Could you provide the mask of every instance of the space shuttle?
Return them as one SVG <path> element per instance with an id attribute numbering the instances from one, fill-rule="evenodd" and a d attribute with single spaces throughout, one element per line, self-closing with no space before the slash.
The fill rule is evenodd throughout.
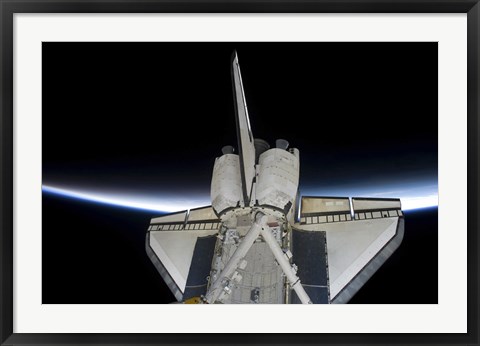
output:
<path id="1" fill-rule="evenodd" d="M 336 304 L 347 303 L 399 246 L 404 235 L 404 219 L 400 199 L 318 196 L 299 196 L 300 159 L 299 149 L 289 147 L 287 140 L 278 139 L 273 148 L 264 140 L 253 138 L 237 53 L 233 52 L 231 66 L 238 145 L 238 152 L 231 146 L 222 147 L 222 156 L 217 157 L 214 164 L 211 185 L 211 205 L 152 218 L 146 236 L 146 253 L 178 302 L 208 304 Z"/>

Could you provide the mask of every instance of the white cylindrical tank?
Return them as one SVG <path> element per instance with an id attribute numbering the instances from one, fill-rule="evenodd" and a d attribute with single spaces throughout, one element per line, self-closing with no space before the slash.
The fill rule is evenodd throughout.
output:
<path id="1" fill-rule="evenodd" d="M 215 162 L 212 176 L 211 191 L 211 196 L 212 206 L 218 215 L 222 214 L 223 211 L 230 208 L 236 207 L 240 201 L 243 201 L 242 197 L 242 192 L 240 172 L 239 156 L 235 154 L 226 154 L 217 158 Z"/>
<path id="2" fill-rule="evenodd" d="M 256 199 L 259 205 L 271 206 L 283 210 L 290 205 L 290 209 L 294 207 L 295 200 L 297 192 L 299 179 L 299 167 L 298 150 L 293 149 L 294 154 L 286 150 L 277 148 L 273 148 L 260 155 L 256 188 Z"/>

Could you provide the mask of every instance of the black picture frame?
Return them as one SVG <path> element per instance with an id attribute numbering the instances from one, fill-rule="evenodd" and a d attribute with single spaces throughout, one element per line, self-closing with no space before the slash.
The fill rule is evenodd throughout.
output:
<path id="1" fill-rule="evenodd" d="M 1 36 L 1 76 L 0 80 L 1 128 L 1 151 L 0 172 L 1 176 L 0 241 L 1 298 L 0 303 L 0 345 L 53 344 L 113 344 L 117 345 L 188 344 L 338 344 L 421 344 L 478 345 L 479 309 L 478 299 L 479 261 L 478 213 L 479 177 L 478 142 L 480 110 L 479 105 L 480 61 L 479 57 L 480 41 L 479 31 L 480 7 L 479 0 L 335 0 L 299 0 L 195 1 L 147 0 L 143 1 L 127 0 L 92 0 L 78 1 L 56 0 L 0 0 Z M 18 13 L 158 13 L 164 13 L 236 13 L 409 13 L 467 13 L 468 75 L 468 133 L 468 282 L 468 332 L 464 334 L 242 334 L 110 334 L 25 334 L 13 333 L 13 178 L 13 14 Z"/>

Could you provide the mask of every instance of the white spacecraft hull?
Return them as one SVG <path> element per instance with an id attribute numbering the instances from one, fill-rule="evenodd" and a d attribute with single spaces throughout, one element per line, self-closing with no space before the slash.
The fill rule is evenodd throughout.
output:
<path id="1" fill-rule="evenodd" d="M 309 213 L 301 212 L 303 221 L 294 224 L 285 241 L 292 254 L 292 261 L 298 268 L 297 275 L 313 303 L 347 303 L 398 247 L 403 239 L 404 227 L 404 219 L 398 199 L 396 205 L 391 205 L 392 199 L 385 200 L 388 205 L 383 205 L 381 199 L 370 199 L 377 204 L 370 210 L 353 211 L 353 219 L 350 211 L 332 212 L 328 215 L 313 216 Z M 185 221 L 179 224 L 158 222 L 163 218 L 153 218 L 147 234 L 146 245 L 148 255 L 178 301 L 205 295 L 211 280 L 212 268 L 222 269 L 237 248 L 236 243 L 225 244 L 220 236 L 222 224 L 219 219 L 188 220 L 186 211 L 184 211 Z M 242 278 L 233 288 L 223 303 L 300 303 L 269 248 L 263 239 L 259 237 L 245 256 L 246 268 L 236 270 Z M 304 201 L 313 197 L 303 197 Z"/>
<path id="2" fill-rule="evenodd" d="M 275 148 L 270 149 L 268 143 L 252 137 L 238 59 L 235 52 L 232 62 L 232 76 L 236 109 L 239 154 L 234 153 L 231 147 L 225 147 L 222 155 L 216 159 L 212 177 L 211 193 L 212 205 L 153 218 L 148 229 L 146 240 L 146 252 L 178 301 L 209 303 L 259 303 L 263 304 L 306 303 L 328 304 L 348 302 L 354 295 L 397 248 L 403 239 L 404 219 L 399 199 L 298 196 L 300 166 L 298 148 L 288 148 L 288 142 L 279 139 Z"/>

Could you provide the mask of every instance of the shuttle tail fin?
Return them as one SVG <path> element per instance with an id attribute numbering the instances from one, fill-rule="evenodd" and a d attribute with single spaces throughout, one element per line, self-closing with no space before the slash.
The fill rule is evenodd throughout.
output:
<path id="1" fill-rule="evenodd" d="M 235 108 L 236 122 L 238 142 L 238 147 L 240 162 L 240 168 L 244 205 L 248 206 L 250 202 L 252 187 L 255 177 L 255 151 L 254 140 L 250 125 L 248 112 L 240 69 L 239 65 L 237 52 L 235 50 L 232 56 L 232 77 Z"/>

